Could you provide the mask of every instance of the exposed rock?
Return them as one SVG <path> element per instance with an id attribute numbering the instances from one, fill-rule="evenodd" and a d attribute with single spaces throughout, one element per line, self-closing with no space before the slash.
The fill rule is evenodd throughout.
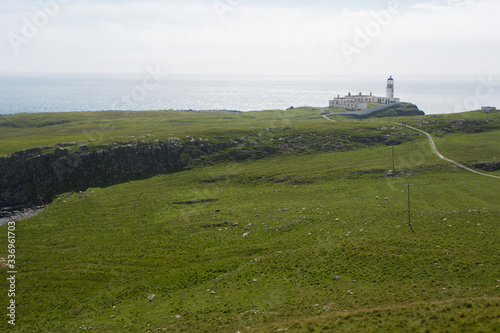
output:
<path id="1" fill-rule="evenodd" d="M 0 225 L 6 224 L 10 222 L 16 222 L 25 219 L 33 217 L 39 214 L 46 208 L 42 206 L 26 208 L 28 207 L 23 207 L 17 206 L 19 207 L 8 207 L 0 208 Z"/>
<path id="2" fill-rule="evenodd" d="M 56 148 L 54 153 L 55 157 L 59 158 L 66 155 L 68 153 L 68 149 L 65 149 L 58 147 Z"/>
<path id="3" fill-rule="evenodd" d="M 402 170 L 398 172 L 398 175 L 406 176 L 410 176 L 411 174 L 411 172 L 407 170 Z"/>
<path id="4" fill-rule="evenodd" d="M 77 151 L 71 151 L 62 147 L 70 147 L 77 144 L 73 142 L 57 144 L 54 153 L 43 152 L 43 148 L 33 148 L 13 153 L 9 156 L 0 158 L 0 202 L 4 202 L 10 205 L 37 205 L 49 203 L 55 194 L 60 193 L 100 186 L 107 186 L 164 173 L 170 173 L 182 170 L 190 165 L 190 160 L 209 153 L 229 148 L 239 143 L 226 142 L 211 146 L 206 142 L 202 148 L 197 143 L 191 144 L 186 142 L 182 143 L 179 139 L 172 138 L 159 144 L 135 143 L 124 143 L 124 145 L 109 148 L 105 145 L 100 145 L 101 150 L 91 151 L 89 145 L 82 144 Z"/>
<path id="5" fill-rule="evenodd" d="M 487 161 L 483 162 L 479 162 L 474 164 L 473 166 L 476 168 L 481 169 L 485 171 L 495 171 L 500 170 L 500 161 Z"/>
<path id="6" fill-rule="evenodd" d="M 214 224 L 204 225 L 200 226 L 203 228 L 207 228 L 222 227 L 230 223 L 226 221 L 226 222 L 218 224 Z"/>
<path id="7" fill-rule="evenodd" d="M 201 203 L 214 201 L 218 201 L 218 199 L 203 199 L 201 200 L 196 200 L 180 202 L 174 202 L 171 204 L 180 205 L 185 205 Z"/>
<path id="8" fill-rule="evenodd" d="M 117 142 L 99 145 L 81 144 L 74 142 L 55 144 L 55 151 L 51 152 L 43 147 L 33 148 L 13 153 L 9 156 L 0 158 L 0 202 L 4 202 L 8 205 L 39 205 L 49 203 L 56 194 L 96 187 L 104 187 L 129 181 L 147 178 L 160 174 L 167 174 L 183 170 L 204 161 L 212 153 L 217 159 L 221 151 L 226 159 L 234 161 L 263 158 L 280 151 L 304 151 L 324 148 L 324 142 L 310 139 L 313 134 L 301 134 L 300 136 L 285 138 L 280 144 L 270 145 L 261 145 L 252 138 L 244 137 L 237 139 L 219 138 L 213 143 L 204 139 L 192 140 L 190 135 L 188 139 L 170 138 L 163 141 L 155 140 L 155 144 L 144 141 L 122 141 L 117 143 L 119 138 L 113 138 Z M 362 135 L 348 139 L 340 138 L 328 145 L 329 149 L 345 150 L 351 148 L 345 145 L 349 142 L 360 142 L 364 139 Z M 373 138 L 369 142 L 382 142 L 390 137 L 386 135 Z M 402 137 L 402 133 L 391 135 L 392 141 L 396 135 Z M 178 203 L 183 204 L 199 203 L 198 201 Z M 278 179 L 279 183 L 285 179 Z"/>
<path id="9" fill-rule="evenodd" d="M 72 142 L 68 143 L 61 143 L 56 146 L 63 147 L 68 147 L 76 145 L 76 143 L 75 142 Z"/>
<path id="10" fill-rule="evenodd" d="M 155 172 L 172 170 L 180 166 L 179 158 L 165 159 L 159 159 L 153 163 L 147 156 L 140 155 L 138 149 L 109 150 L 70 152 L 66 149 L 57 148 L 54 153 L 37 154 L 35 150 L 15 153 L 8 157 L 0 158 L 0 200 L 13 204 L 30 203 L 34 204 L 47 203 L 54 194 L 77 189 L 85 189 L 91 186 L 101 186 L 120 182 L 148 172 Z M 175 153 L 174 147 L 168 147 L 172 153 Z M 118 179 L 114 181 L 114 175 L 118 175 Z M 59 146 L 67 146 L 66 143 Z"/>

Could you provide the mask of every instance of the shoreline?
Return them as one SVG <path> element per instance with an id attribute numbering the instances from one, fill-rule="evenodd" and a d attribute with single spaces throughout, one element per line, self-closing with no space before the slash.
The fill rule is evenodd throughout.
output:
<path id="1" fill-rule="evenodd" d="M 32 207 L 26 207 L 22 208 L 16 207 L 12 208 L 8 207 L 4 207 L 0 209 L 0 226 L 7 224 L 10 222 L 16 222 L 30 218 L 38 215 L 43 212 L 46 206 L 36 206 Z"/>

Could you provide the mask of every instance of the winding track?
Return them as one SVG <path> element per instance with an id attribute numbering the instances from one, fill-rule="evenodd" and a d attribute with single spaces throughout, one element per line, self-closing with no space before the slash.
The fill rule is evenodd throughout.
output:
<path id="1" fill-rule="evenodd" d="M 459 167 L 468 171 L 479 175 L 484 176 L 500 179 L 500 176 L 492 175 L 479 172 L 459 163 L 453 160 L 449 159 L 445 157 L 437 150 L 436 146 L 432 137 L 429 133 L 408 125 L 403 125 L 406 126 L 406 127 L 421 133 L 425 134 L 429 138 L 429 142 L 431 146 L 431 147 L 438 157 L 444 160 L 454 164 Z"/>
<path id="2" fill-rule="evenodd" d="M 500 176 L 492 175 L 479 172 L 459 163 L 453 160 L 447 158 L 442 155 L 437 149 L 434 141 L 432 137 L 429 133 L 416 128 L 405 124 L 404 126 L 415 131 L 425 134 L 429 139 L 430 146 L 438 157 L 444 160 L 454 164 L 459 167 L 468 171 L 479 175 L 484 176 L 500 179 Z M 334 120 L 330 119 L 325 115 L 323 117 L 328 120 L 332 121 Z M 402 125 L 400 123 L 390 122 L 390 123 L 398 125 Z"/>

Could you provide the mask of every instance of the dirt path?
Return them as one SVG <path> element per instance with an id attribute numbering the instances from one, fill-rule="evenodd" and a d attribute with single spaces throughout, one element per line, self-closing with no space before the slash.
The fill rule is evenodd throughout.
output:
<path id="1" fill-rule="evenodd" d="M 429 133 L 406 124 L 404 126 L 413 130 L 424 134 L 429 138 L 429 142 L 431 146 L 431 147 L 438 157 L 444 160 L 454 164 L 459 167 L 473 173 L 483 176 L 500 179 L 500 176 L 492 175 L 479 172 L 459 163 L 453 160 L 447 158 L 442 155 L 437 149 L 434 141 L 432 137 Z M 330 119 L 325 115 L 323 115 L 324 118 L 330 121 L 335 121 L 331 119 Z M 392 122 L 387 122 L 392 124 L 401 125 L 400 123 Z"/>
<path id="2" fill-rule="evenodd" d="M 454 164 L 459 167 L 473 173 L 484 176 L 500 179 L 500 176 L 492 175 L 479 172 L 461 164 L 453 160 L 449 159 L 445 157 L 437 150 L 436 146 L 432 137 L 429 133 L 408 125 L 403 125 L 406 126 L 406 127 L 421 133 L 425 134 L 429 138 L 429 142 L 433 150 L 437 155 L 440 158 L 444 160 Z M 393 123 L 396 124 L 401 125 L 398 123 Z"/>
<path id="3" fill-rule="evenodd" d="M 325 115 L 322 116 L 327 120 L 332 122 L 336 122 L 336 121 L 329 118 Z"/>

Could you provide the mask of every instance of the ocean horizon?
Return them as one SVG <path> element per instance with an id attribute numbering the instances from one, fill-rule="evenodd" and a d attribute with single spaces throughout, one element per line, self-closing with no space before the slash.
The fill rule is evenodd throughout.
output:
<path id="1" fill-rule="evenodd" d="M 153 110 L 213 110 L 256 111 L 306 106 L 327 107 L 329 101 L 335 97 L 359 93 L 385 96 L 386 81 L 389 76 L 352 77 L 332 76 L 252 76 L 194 75 L 161 75 L 151 70 L 141 75 L 12 75 L 0 77 L 0 114 L 126 110 L 140 111 Z M 500 85 L 487 76 L 469 77 L 411 77 L 395 75 L 395 96 L 403 102 L 413 103 L 427 114 L 455 113 L 480 109 L 483 105 L 500 107 Z"/>

